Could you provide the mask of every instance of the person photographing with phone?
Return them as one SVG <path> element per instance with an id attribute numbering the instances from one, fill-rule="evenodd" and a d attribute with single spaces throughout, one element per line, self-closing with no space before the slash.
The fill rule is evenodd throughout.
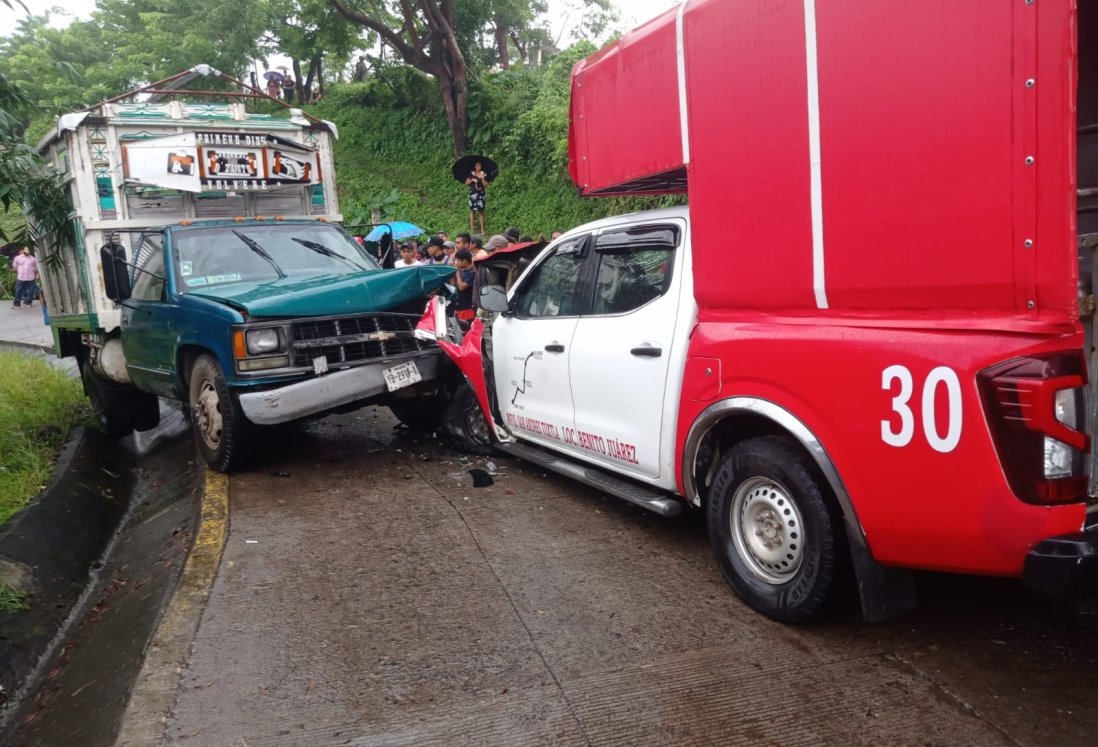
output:
<path id="1" fill-rule="evenodd" d="M 484 215 L 486 200 L 486 190 L 488 182 L 488 177 L 481 164 L 478 160 L 465 180 L 465 184 L 469 187 L 468 202 L 470 212 L 469 221 L 470 232 L 474 230 L 474 217 L 479 218 L 480 233 L 484 233 Z"/>

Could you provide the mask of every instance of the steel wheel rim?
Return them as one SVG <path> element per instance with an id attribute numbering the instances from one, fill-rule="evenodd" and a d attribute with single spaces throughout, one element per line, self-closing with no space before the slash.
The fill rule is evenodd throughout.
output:
<path id="1" fill-rule="evenodd" d="M 221 443 L 223 428 L 223 422 L 219 406 L 220 400 L 215 385 L 208 379 L 202 379 L 199 385 L 199 392 L 194 407 L 194 423 L 205 445 L 212 450 L 216 450 Z"/>
<path id="2" fill-rule="evenodd" d="M 482 444 L 491 444 L 491 437 L 486 420 L 481 411 L 478 403 L 475 401 L 465 410 L 465 418 L 466 430 L 470 438 L 477 443 Z"/>
<path id="3" fill-rule="evenodd" d="M 802 516 L 788 489 L 770 478 L 754 477 L 741 484 L 733 497 L 730 514 L 731 532 L 736 551 L 751 573 L 764 582 L 780 586 L 791 581 L 803 562 L 805 537 Z"/>

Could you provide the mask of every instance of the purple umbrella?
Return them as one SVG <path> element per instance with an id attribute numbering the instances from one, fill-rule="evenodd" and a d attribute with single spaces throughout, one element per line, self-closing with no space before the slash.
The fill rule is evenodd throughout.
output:
<path id="1" fill-rule="evenodd" d="M 274 80 L 280 84 L 281 84 L 284 77 L 282 73 L 277 72 L 273 71 L 268 72 L 264 73 L 264 77 L 269 80 Z"/>

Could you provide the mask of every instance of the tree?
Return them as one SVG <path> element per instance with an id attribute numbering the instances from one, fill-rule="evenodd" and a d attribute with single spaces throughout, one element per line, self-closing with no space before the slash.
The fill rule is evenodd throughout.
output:
<path id="1" fill-rule="evenodd" d="M 511 62 L 509 46 L 513 45 L 521 60 L 525 62 L 527 58 L 527 51 L 530 45 L 548 45 L 550 40 L 549 32 L 541 18 L 549 11 L 546 0 L 492 0 L 492 19 L 493 33 L 498 63 L 503 70 L 509 69 Z"/>
<path id="2" fill-rule="evenodd" d="M 266 0 L 237 0 L 217 3 L 206 0 L 98 0 L 97 10 L 90 21 L 100 26 L 110 46 L 110 63 L 134 83 L 156 81 L 203 63 L 239 78 L 243 77 L 251 63 L 260 53 L 259 40 L 266 28 L 268 18 Z"/>
<path id="3" fill-rule="evenodd" d="M 299 101 L 307 102 L 314 99 L 314 83 L 317 87 L 316 96 L 323 96 L 324 69 L 338 70 L 347 64 L 353 51 L 363 43 L 361 28 L 349 23 L 324 0 L 272 0 L 270 7 L 269 35 L 265 39 L 277 51 L 290 57 L 297 83 Z M 308 63 L 303 75 L 302 62 Z"/>
<path id="4" fill-rule="evenodd" d="M 56 257 L 58 248 L 74 245 L 74 239 L 65 178 L 43 164 L 33 149 L 22 140 L 22 121 L 31 101 L 23 89 L 0 73 L 0 206 L 6 212 L 14 207 L 22 208 L 26 222 L 18 236 L 0 236 L 2 240 L 13 239 L 21 243 L 39 239 L 44 262 Z"/>
<path id="5" fill-rule="evenodd" d="M 455 19 L 455 0 L 358 0 L 356 5 L 350 5 L 357 0 L 328 0 L 332 6 L 348 20 L 375 32 L 409 64 L 435 78 L 446 110 L 455 157 L 465 154 L 468 144 L 468 97 L 466 56 L 458 40 Z"/>

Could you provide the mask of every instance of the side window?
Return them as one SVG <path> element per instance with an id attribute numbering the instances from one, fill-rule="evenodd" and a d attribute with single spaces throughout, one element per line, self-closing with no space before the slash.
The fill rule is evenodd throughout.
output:
<path id="1" fill-rule="evenodd" d="M 675 249 L 679 232 L 675 227 L 657 226 L 610 232 L 600 236 L 596 247 L 597 269 L 591 313 L 598 315 L 621 314 L 638 309 L 664 294 L 670 286 Z"/>
<path id="2" fill-rule="evenodd" d="M 583 249 L 588 239 L 584 236 L 557 247 L 552 256 L 540 263 L 517 291 L 514 307 L 520 317 L 547 317 L 570 316 L 576 314 L 576 291 L 584 258 Z"/>
<path id="3" fill-rule="evenodd" d="M 142 242 L 136 254 L 138 268 L 134 270 L 134 280 L 131 294 L 134 299 L 155 301 L 164 300 L 164 290 L 165 265 L 162 238 L 158 235 L 146 237 Z"/>

